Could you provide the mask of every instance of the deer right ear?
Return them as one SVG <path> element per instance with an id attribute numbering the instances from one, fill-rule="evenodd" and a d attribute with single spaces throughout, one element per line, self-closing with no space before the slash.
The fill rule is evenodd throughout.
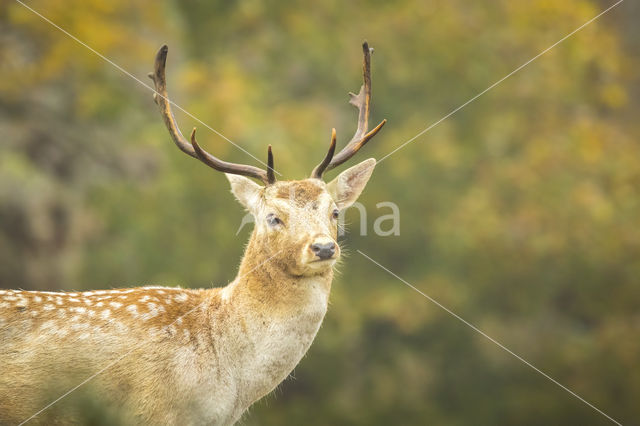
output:
<path id="1" fill-rule="evenodd" d="M 259 203 L 262 187 L 246 177 L 233 174 L 225 173 L 226 176 L 230 183 L 232 192 L 236 198 L 245 208 L 251 212 L 254 212 Z"/>

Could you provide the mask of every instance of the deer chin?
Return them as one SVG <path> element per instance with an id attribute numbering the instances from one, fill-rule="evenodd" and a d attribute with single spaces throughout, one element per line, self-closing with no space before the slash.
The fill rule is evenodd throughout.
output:
<path id="1" fill-rule="evenodd" d="M 288 273 L 293 276 L 304 277 L 322 275 L 329 273 L 338 259 L 338 256 L 332 258 L 323 260 L 319 259 L 304 259 L 294 265 L 290 265 L 287 269 Z"/>
<path id="2" fill-rule="evenodd" d="M 326 259 L 322 260 L 320 259 L 308 261 L 304 266 L 304 273 L 301 275 L 308 276 L 322 275 L 330 272 L 337 260 L 337 257 Z"/>

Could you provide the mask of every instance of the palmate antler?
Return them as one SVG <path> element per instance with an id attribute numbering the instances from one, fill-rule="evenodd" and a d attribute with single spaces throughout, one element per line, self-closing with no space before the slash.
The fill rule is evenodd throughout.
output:
<path id="1" fill-rule="evenodd" d="M 271 145 L 268 146 L 268 154 L 267 171 L 254 166 L 249 165 L 232 163 L 221 160 L 202 149 L 197 143 L 195 135 L 196 129 L 194 128 L 190 136 L 191 144 L 186 140 L 180 131 L 175 121 L 171 108 L 166 87 L 165 69 L 168 47 L 165 45 L 161 47 L 156 56 L 154 68 L 154 72 L 148 75 L 154 81 L 156 92 L 153 96 L 156 103 L 159 107 L 162 117 L 173 140 L 178 147 L 185 153 L 201 161 L 205 164 L 219 171 L 232 174 L 236 174 L 256 178 L 262 180 L 265 185 L 270 185 L 276 182 L 273 165 L 273 157 Z"/>
<path id="2" fill-rule="evenodd" d="M 348 160 L 374 136 L 376 135 L 386 122 L 386 118 L 373 129 L 368 132 L 368 124 L 370 108 L 371 92 L 371 64 L 370 64 L 372 49 L 370 49 L 367 42 L 362 44 L 364 58 L 363 65 L 363 83 L 358 94 L 349 93 L 350 97 L 349 103 L 358 108 L 359 112 L 357 129 L 354 135 L 347 145 L 337 154 L 334 156 L 336 141 L 336 134 L 335 129 L 332 129 L 332 136 L 328 153 L 320 164 L 314 168 L 310 177 L 321 179 L 324 172 L 332 169 Z"/>

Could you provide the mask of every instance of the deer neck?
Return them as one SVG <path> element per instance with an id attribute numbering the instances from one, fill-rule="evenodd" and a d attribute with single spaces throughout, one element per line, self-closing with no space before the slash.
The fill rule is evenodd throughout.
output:
<path id="1" fill-rule="evenodd" d="M 307 351 L 316 335 L 326 313 L 333 272 L 329 269 L 323 274 L 311 276 L 297 276 L 287 273 L 278 258 L 269 259 L 269 255 L 253 255 L 252 247 L 254 243 L 250 242 L 241 264 L 237 278 L 222 290 L 222 299 L 228 302 L 234 333 L 239 335 L 233 337 L 235 352 L 230 356 L 237 368 L 239 381 L 243 383 L 241 395 L 239 395 L 240 405 L 247 406 L 271 391 L 288 376 Z"/>

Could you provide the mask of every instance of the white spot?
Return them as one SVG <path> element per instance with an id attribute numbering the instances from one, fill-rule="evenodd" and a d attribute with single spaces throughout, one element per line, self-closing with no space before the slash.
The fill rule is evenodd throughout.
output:
<path id="1" fill-rule="evenodd" d="M 3 302 L 1 303 L 0 304 L 0 308 L 6 308 L 10 307 L 10 304 L 7 302 Z"/>
<path id="2" fill-rule="evenodd" d="M 118 321 L 114 321 L 112 325 L 116 330 L 116 331 L 120 333 L 124 333 L 128 331 L 128 329 L 123 323 Z"/>
<path id="3" fill-rule="evenodd" d="M 185 328 L 183 331 L 184 338 L 187 340 L 190 340 L 190 334 L 189 330 Z"/>
<path id="4" fill-rule="evenodd" d="M 165 294 L 165 291 L 162 290 L 158 290 L 157 293 L 160 294 Z"/>
<path id="5" fill-rule="evenodd" d="M 63 302 L 62 298 L 58 296 L 59 297 L 56 297 L 55 301 L 57 305 L 62 305 L 63 303 Z"/>
<path id="6" fill-rule="evenodd" d="M 14 301 L 18 300 L 18 298 L 14 296 L 5 296 L 4 299 L 8 301 Z"/>
<path id="7" fill-rule="evenodd" d="M 92 303 L 92 301 L 90 299 L 86 298 L 84 300 L 83 298 L 83 302 L 87 305 L 91 305 Z"/>
<path id="8" fill-rule="evenodd" d="M 147 306 L 149 310 L 150 311 L 142 315 L 142 319 L 145 321 L 158 315 L 158 313 L 157 305 L 151 302 L 147 304 Z"/>
<path id="9" fill-rule="evenodd" d="M 72 292 L 70 293 L 66 293 L 66 295 L 71 296 L 78 296 L 78 293 Z"/>
<path id="10" fill-rule="evenodd" d="M 109 309 L 105 309 L 105 310 L 101 312 L 100 317 L 105 320 L 109 318 L 110 316 L 110 311 Z"/>
<path id="11" fill-rule="evenodd" d="M 174 297 L 175 300 L 179 302 L 185 302 L 188 298 L 187 294 L 183 293 L 180 293 Z"/>
<path id="12" fill-rule="evenodd" d="M 40 327 L 40 331 L 49 332 L 55 332 L 57 329 L 55 321 L 51 320 L 44 322 Z"/>
<path id="13" fill-rule="evenodd" d="M 89 329 L 89 325 L 85 323 L 79 323 L 75 326 L 77 327 L 71 327 L 78 331 L 85 331 Z"/>
<path id="14" fill-rule="evenodd" d="M 63 327 L 56 329 L 55 336 L 58 337 L 63 337 L 67 335 L 68 333 L 68 329 L 64 327 Z"/>
<path id="15" fill-rule="evenodd" d="M 86 312 L 86 308 L 82 307 L 73 307 L 69 309 L 73 312 L 81 313 L 85 313 Z"/>
<path id="16" fill-rule="evenodd" d="M 126 307 L 126 310 L 130 313 L 135 317 L 138 317 L 139 314 L 137 309 L 137 305 L 130 305 Z"/>
<path id="17" fill-rule="evenodd" d="M 93 294 L 98 295 L 102 295 L 107 294 L 107 291 L 103 290 L 98 290 L 93 292 L 95 293 Z"/>
<path id="18" fill-rule="evenodd" d="M 110 306 L 116 309 L 117 309 L 123 306 L 123 304 L 119 302 L 109 302 Z"/>
<path id="19" fill-rule="evenodd" d="M 84 332 L 78 336 L 78 339 L 83 340 L 84 340 L 88 339 L 91 335 L 90 333 Z"/>
<path id="20" fill-rule="evenodd" d="M 104 304 L 104 302 L 98 302 L 96 305 L 96 307 L 102 307 Z"/>
<path id="21" fill-rule="evenodd" d="M 42 302 L 42 297 L 39 296 L 35 296 L 33 300 L 34 300 L 34 302 L 38 303 Z"/>
<path id="22" fill-rule="evenodd" d="M 182 317 L 178 317 L 176 321 L 177 324 L 180 325 L 181 325 L 183 321 Z"/>
<path id="23" fill-rule="evenodd" d="M 129 296 L 121 295 L 123 296 L 119 296 L 118 298 L 123 300 L 124 299 L 125 299 Z"/>
<path id="24" fill-rule="evenodd" d="M 68 300 L 71 302 L 73 302 L 80 303 L 80 299 L 70 297 Z"/>
<path id="25" fill-rule="evenodd" d="M 46 304 L 48 305 L 45 305 L 43 309 L 47 311 L 50 311 L 55 309 L 56 308 L 52 305 L 50 304 Z"/>
<path id="26" fill-rule="evenodd" d="M 89 326 L 87 323 L 83 322 L 78 322 L 71 325 L 71 329 L 77 331 L 82 331 L 87 330 Z"/>
<path id="27" fill-rule="evenodd" d="M 87 311 L 88 316 L 90 317 L 94 317 L 96 313 L 96 312 L 92 310 L 88 310 L 90 311 Z"/>

